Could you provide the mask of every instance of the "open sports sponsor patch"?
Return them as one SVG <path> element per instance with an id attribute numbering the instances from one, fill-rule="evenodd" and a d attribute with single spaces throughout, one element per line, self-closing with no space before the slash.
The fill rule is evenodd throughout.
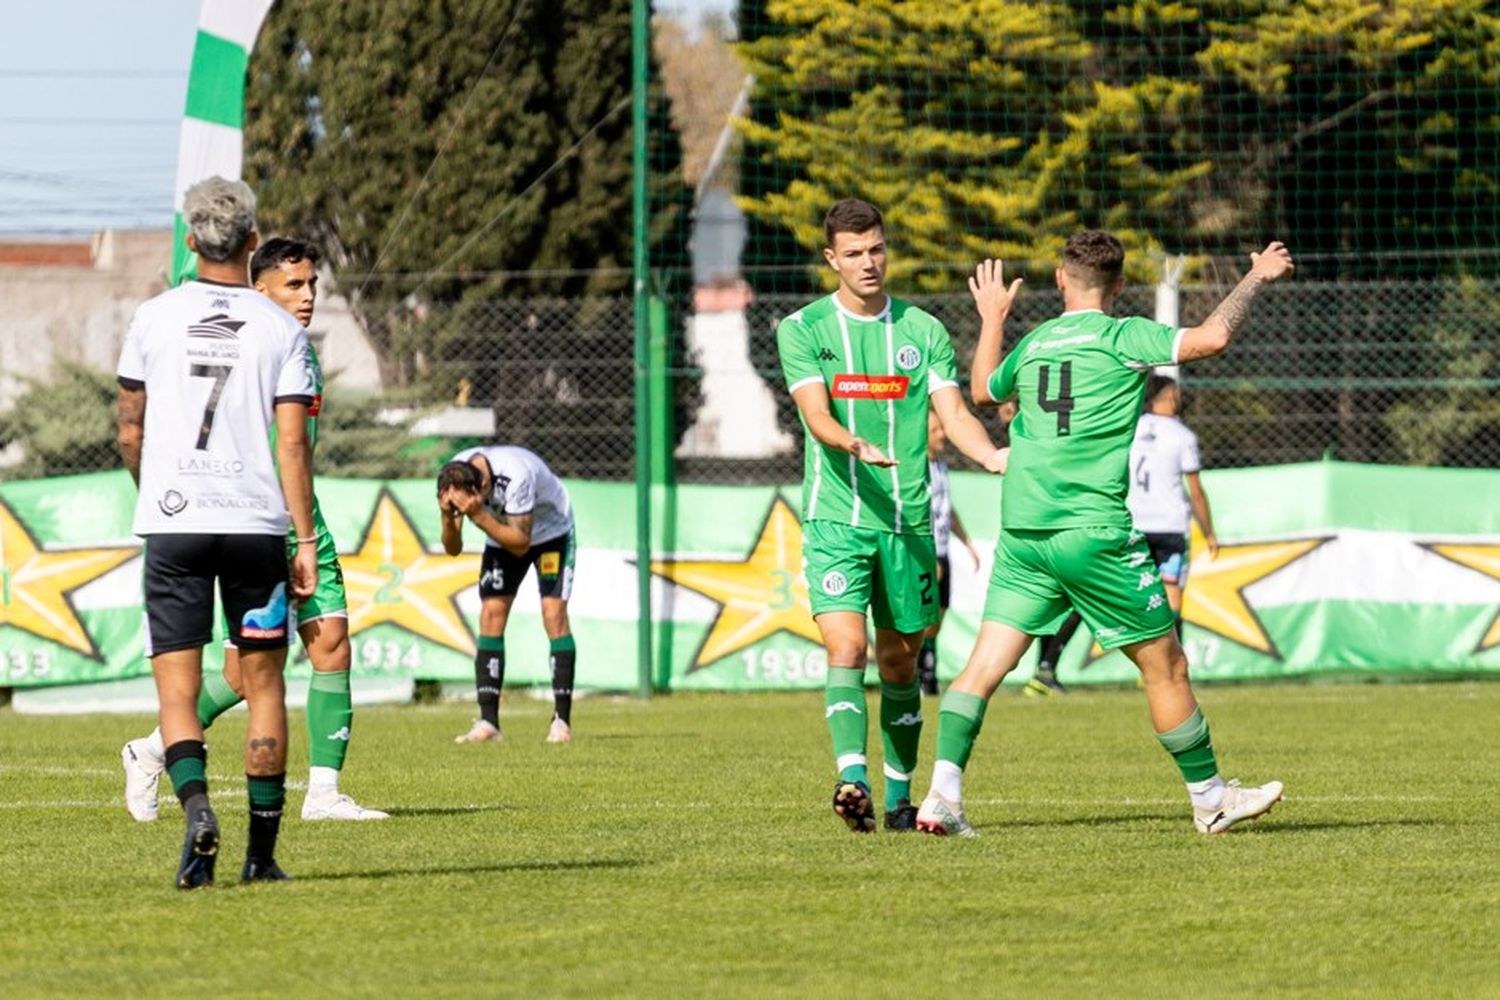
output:
<path id="1" fill-rule="evenodd" d="M 557 576 L 561 567 L 561 553 L 556 551 L 549 551 L 541 554 L 539 561 L 539 573 L 544 576 Z"/>
<path id="2" fill-rule="evenodd" d="M 881 400 L 906 398 L 911 377 L 903 375 L 886 375 L 846 373 L 834 375 L 832 383 L 831 397 L 841 399 L 864 399 Z"/>

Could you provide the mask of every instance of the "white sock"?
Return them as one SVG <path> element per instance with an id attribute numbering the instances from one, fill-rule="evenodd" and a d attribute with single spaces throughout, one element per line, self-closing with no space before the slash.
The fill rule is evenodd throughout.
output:
<path id="1" fill-rule="evenodd" d="M 165 749 L 160 728 L 158 726 L 145 740 L 145 749 L 158 760 L 164 759 Z"/>
<path id="2" fill-rule="evenodd" d="M 339 772 L 336 768 L 313 766 L 309 768 L 308 795 L 334 795 L 338 793 Z"/>
<path id="3" fill-rule="evenodd" d="M 934 765 L 930 790 L 940 796 L 953 802 L 962 802 L 962 769 L 952 762 L 937 760 Z"/>
<path id="4" fill-rule="evenodd" d="M 1199 782 L 1187 782 L 1187 788 L 1194 808 L 1201 809 L 1213 809 L 1220 805 L 1224 797 L 1225 783 L 1219 775 L 1215 774 L 1212 778 Z"/>

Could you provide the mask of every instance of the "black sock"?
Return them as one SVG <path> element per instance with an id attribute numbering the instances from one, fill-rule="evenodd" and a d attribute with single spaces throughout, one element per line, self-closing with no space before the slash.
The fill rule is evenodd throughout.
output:
<path id="1" fill-rule="evenodd" d="M 505 667 L 504 637 L 480 636 L 475 662 L 476 693 L 481 719 L 499 728 L 498 712 Z"/>
<path id="2" fill-rule="evenodd" d="M 247 857 L 268 862 L 273 860 L 285 799 L 285 773 L 270 776 L 247 775 L 249 803 L 249 842 Z"/>
<path id="3" fill-rule="evenodd" d="M 937 679 L 936 675 L 937 663 L 936 642 L 934 638 L 925 638 L 921 646 L 918 659 L 918 679 L 922 691 L 928 694 L 937 694 Z"/>
<path id="4" fill-rule="evenodd" d="M 205 801 L 199 806 L 206 806 L 206 745 L 200 740 L 180 740 L 165 748 L 164 763 L 176 795 L 189 815 L 193 813 L 188 800 L 204 795 Z"/>
<path id="5" fill-rule="evenodd" d="M 576 663 L 576 647 L 572 636 L 568 635 L 551 641 L 550 663 L 555 707 L 555 716 L 570 725 L 571 705 Z"/>

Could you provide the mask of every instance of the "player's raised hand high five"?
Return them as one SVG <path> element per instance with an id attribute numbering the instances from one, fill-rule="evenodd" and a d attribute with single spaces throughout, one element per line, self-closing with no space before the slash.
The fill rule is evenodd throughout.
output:
<path id="1" fill-rule="evenodd" d="M 1251 253 L 1252 272 L 1267 282 L 1274 282 L 1291 274 L 1294 270 L 1294 264 L 1290 252 L 1281 241 L 1272 241 L 1261 253 Z"/>
<path id="2" fill-rule="evenodd" d="M 1023 279 L 1017 278 L 1007 287 L 1004 282 L 1003 261 L 995 259 L 986 259 L 977 265 L 975 273 L 969 280 L 969 287 L 982 321 L 986 323 L 1001 323 L 1008 315 L 1018 295 Z"/>

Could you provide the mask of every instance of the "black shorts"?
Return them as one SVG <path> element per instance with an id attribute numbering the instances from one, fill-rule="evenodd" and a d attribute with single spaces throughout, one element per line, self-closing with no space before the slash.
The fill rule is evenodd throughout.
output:
<path id="1" fill-rule="evenodd" d="M 147 629 L 146 656 L 205 646 L 211 641 L 214 622 L 214 585 L 217 580 L 231 642 L 238 648 L 251 650 L 284 648 L 288 645 L 290 622 L 287 590 L 289 577 L 285 535 L 235 535 L 157 534 L 146 536 L 144 581 Z"/>
<path id="2" fill-rule="evenodd" d="M 951 595 L 951 563 L 948 555 L 944 554 L 937 557 L 938 573 L 938 590 L 939 606 L 941 610 L 945 611 L 949 608 Z"/>
<path id="3" fill-rule="evenodd" d="M 1151 557 L 1165 583 L 1185 585 L 1187 573 L 1187 539 L 1185 535 L 1174 533 L 1146 533 L 1145 538 Z"/>
<path id="4" fill-rule="evenodd" d="M 539 592 L 542 597 L 566 600 L 571 596 L 576 545 L 574 531 L 532 546 L 524 556 L 517 556 L 498 546 L 485 546 L 479 587 L 481 598 L 516 595 L 530 566 L 536 565 Z"/>

